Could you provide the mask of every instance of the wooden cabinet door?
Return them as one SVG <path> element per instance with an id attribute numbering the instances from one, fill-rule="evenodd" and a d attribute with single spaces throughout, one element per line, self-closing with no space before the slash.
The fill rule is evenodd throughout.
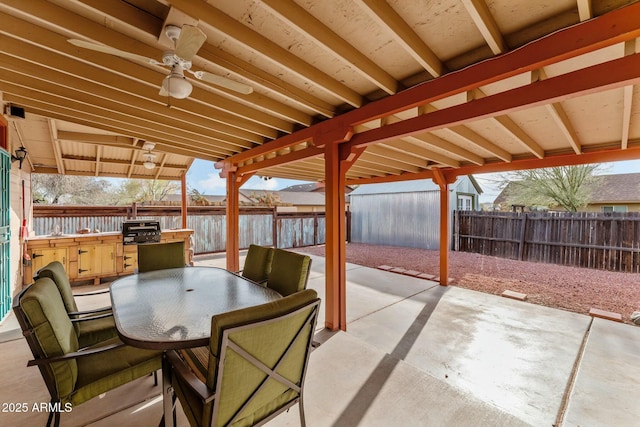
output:
<path id="1" fill-rule="evenodd" d="M 96 266 L 95 262 L 96 254 L 96 245 L 91 245 L 89 246 L 81 246 L 77 249 L 78 251 L 78 277 L 82 277 L 93 276 L 97 274 Z"/>
<path id="2" fill-rule="evenodd" d="M 96 270 L 97 274 L 103 275 L 107 275 L 116 273 L 116 245 L 114 244 L 96 245 Z"/>
<path id="3" fill-rule="evenodd" d="M 126 272 L 134 273 L 138 265 L 138 256 L 137 251 L 127 251 L 125 250 L 123 254 L 123 271 Z"/>
<path id="4" fill-rule="evenodd" d="M 114 244 L 106 244 L 100 245 L 80 246 L 78 250 L 78 277 L 97 276 L 116 274 L 116 268 L 115 259 L 116 245 Z"/>
<path id="5" fill-rule="evenodd" d="M 67 248 L 44 248 L 42 249 L 36 249 L 32 250 L 31 254 L 32 262 L 32 270 L 34 274 L 40 269 L 48 264 L 53 261 L 57 261 L 61 262 L 67 272 L 68 268 L 68 255 Z"/>

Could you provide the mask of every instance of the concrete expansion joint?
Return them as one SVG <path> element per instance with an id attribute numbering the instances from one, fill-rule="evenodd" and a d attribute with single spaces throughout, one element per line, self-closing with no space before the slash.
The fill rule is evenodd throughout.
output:
<path id="1" fill-rule="evenodd" d="M 562 427 L 563 425 L 565 415 L 570 401 L 570 397 L 572 393 L 580 366 L 585 352 L 586 347 L 593 323 L 593 318 L 591 318 L 585 333 L 575 361 L 563 395 L 560 408 L 556 420 L 552 427 Z"/>

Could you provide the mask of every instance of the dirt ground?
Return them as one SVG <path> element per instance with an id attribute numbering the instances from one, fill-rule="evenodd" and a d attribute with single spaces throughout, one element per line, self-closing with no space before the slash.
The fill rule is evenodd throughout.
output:
<path id="1" fill-rule="evenodd" d="M 449 274 L 454 286 L 499 295 L 505 290 L 509 290 L 526 294 L 528 302 L 588 315 L 590 308 L 595 308 L 621 314 L 625 323 L 631 323 L 630 316 L 635 311 L 640 311 L 640 274 L 615 272 L 512 260 L 470 253 L 451 251 L 449 255 Z M 385 265 L 419 271 L 439 277 L 439 252 L 421 249 L 349 243 L 347 247 L 347 262 L 374 268 Z M 324 246 L 296 249 L 316 255 L 324 256 Z"/>

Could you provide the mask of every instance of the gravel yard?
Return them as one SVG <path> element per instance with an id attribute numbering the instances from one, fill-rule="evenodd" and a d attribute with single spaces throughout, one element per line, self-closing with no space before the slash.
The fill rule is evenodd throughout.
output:
<path id="1" fill-rule="evenodd" d="M 584 314 L 588 314 L 590 308 L 596 308 L 621 314 L 625 323 L 631 323 L 630 316 L 635 311 L 640 311 L 640 274 L 615 272 L 519 261 L 463 252 L 449 252 L 449 274 L 454 286 L 500 295 L 505 289 L 526 294 L 528 302 Z M 385 265 L 423 272 L 439 276 L 439 252 L 421 249 L 349 243 L 347 247 L 347 262 L 374 268 L 381 265 Z M 297 250 L 317 255 L 324 256 L 324 246 L 297 248 Z"/>

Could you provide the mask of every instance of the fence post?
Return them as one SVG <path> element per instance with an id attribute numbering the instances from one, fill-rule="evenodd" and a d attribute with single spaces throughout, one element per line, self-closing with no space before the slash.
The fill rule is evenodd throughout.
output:
<path id="1" fill-rule="evenodd" d="M 272 224 L 272 236 L 273 244 L 274 248 L 278 248 L 278 219 L 277 208 L 273 207 L 272 213 L 273 219 Z"/>
<path id="2" fill-rule="evenodd" d="M 317 246 L 318 242 L 318 221 L 319 221 L 317 212 L 314 212 L 314 226 L 313 245 L 316 246 Z"/>
<path id="3" fill-rule="evenodd" d="M 525 241 L 525 237 L 527 221 L 528 214 L 527 213 L 523 213 L 521 223 L 519 249 L 518 260 L 523 260 L 524 250 Z"/>
<path id="4" fill-rule="evenodd" d="M 459 251 L 459 215 L 460 215 L 458 210 L 454 210 L 454 222 L 453 231 L 454 235 L 453 237 L 454 251 Z"/>

